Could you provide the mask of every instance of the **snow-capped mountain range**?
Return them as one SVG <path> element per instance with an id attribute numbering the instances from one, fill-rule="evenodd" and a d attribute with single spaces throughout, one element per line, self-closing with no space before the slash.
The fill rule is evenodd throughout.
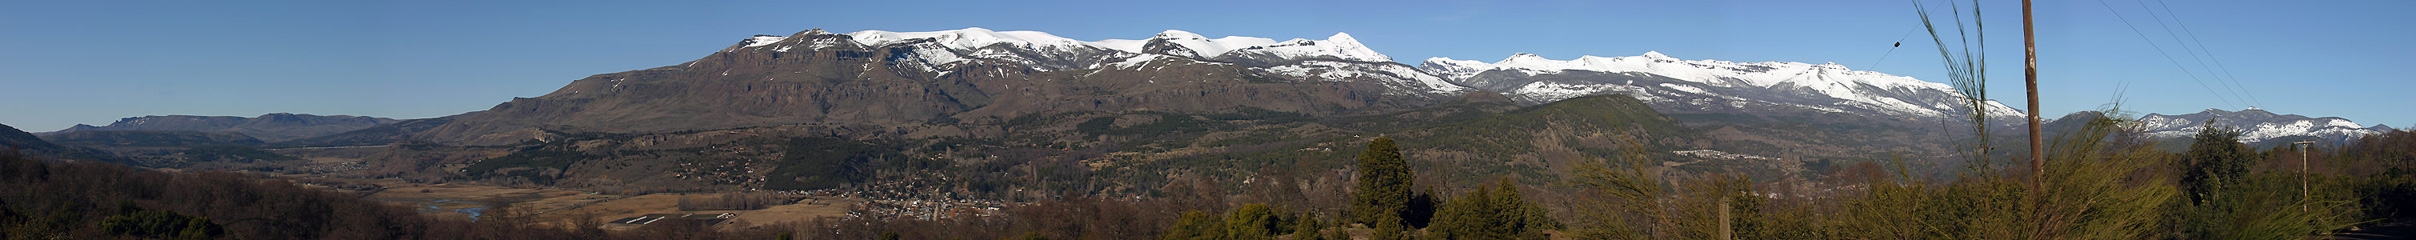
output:
<path id="1" fill-rule="evenodd" d="M 2141 127 L 2152 138 L 2187 138 L 2193 136 L 2206 127 L 2207 121 L 2212 118 L 2214 126 L 2234 128 L 2244 131 L 2239 141 L 2247 143 L 2264 143 L 2270 140 L 2304 140 L 2296 137 L 2313 137 L 2320 141 L 2339 142 L 2352 138 L 2392 131 L 2391 127 L 2384 125 L 2363 126 L 2349 120 L 2336 117 L 2313 118 L 2294 114 L 2278 114 L 2259 109 L 2252 108 L 2234 112 L 2217 109 L 2209 109 L 2196 113 L 2178 115 L 2148 114 L 2140 119 Z"/>
<path id="2" fill-rule="evenodd" d="M 1714 60 L 1683 60 L 1654 51 L 1638 56 L 1608 57 L 1584 56 L 1571 60 L 1555 60 L 1521 52 L 1492 63 L 1444 58 L 1429 58 L 1420 68 L 1467 86 L 1505 93 L 1526 102 L 1547 102 L 1588 95 L 1625 93 L 1655 104 L 1661 108 L 1706 111 L 1738 111 L 1755 112 L 1773 109 L 1806 109 L 1815 111 L 1883 116 L 1934 118 L 1956 116 L 1966 108 L 1955 101 L 1962 96 L 1948 85 L 1877 72 L 1852 70 L 1837 64 L 1814 64 L 1795 62 L 1737 62 Z M 2017 117 L 2021 111 L 1990 100 L 1987 109 L 1992 116 Z"/>
<path id="3" fill-rule="evenodd" d="M 1962 95 L 1949 85 L 1879 72 L 1854 70 L 1835 63 L 1749 62 L 1681 59 L 1657 52 L 1615 57 L 1582 56 L 1566 61 L 1521 52 L 1495 62 L 1430 57 L 1416 67 L 1394 62 L 1393 58 L 1369 48 L 1345 32 L 1321 40 L 1297 39 L 1278 41 L 1268 38 L 1233 36 L 1215 38 L 1180 30 L 1167 30 L 1145 39 L 1076 40 L 1036 31 L 996 31 L 980 28 L 921 32 L 859 31 L 839 35 L 817 29 L 790 36 L 757 35 L 722 51 L 808 52 L 845 45 L 907 52 L 900 61 L 940 76 L 957 73 L 948 69 L 960 64 L 1009 63 L 1042 72 L 1131 70 L 1144 71 L 1174 64 L 1218 64 L 1242 66 L 1264 75 L 1281 77 L 1294 82 L 1373 82 L 1393 90 L 1390 94 L 1440 99 L 1475 90 L 1498 92 L 1524 104 L 1537 104 L 1590 95 L 1629 94 L 1664 112 L 1693 112 L 1758 114 L 1798 112 L 1851 114 L 1875 118 L 1929 122 L 1958 119 L 1967 106 L 1958 103 Z M 2209 116 L 2221 116 L 2220 124 L 2248 127 L 2250 142 L 2292 136 L 2355 137 L 2387 130 L 2387 126 L 2361 127 L 2344 119 L 2278 115 L 2254 109 L 2235 113 L 2216 110 L 2188 115 L 2150 115 L 2145 119 L 2156 136 L 2188 136 Z M 2017 121 L 2023 112 L 1995 101 L 1984 103 L 1994 125 Z"/>
<path id="4" fill-rule="evenodd" d="M 1236 36 L 1213 38 L 1181 30 L 1167 30 L 1146 39 L 1110 39 L 1094 41 L 1081 41 L 1036 31 L 996 31 L 980 28 L 921 32 L 898 32 L 867 30 L 843 34 L 851 43 L 871 49 L 898 45 L 914 45 L 911 62 L 920 62 L 923 69 L 946 74 L 951 65 L 980 61 L 1016 63 L 1040 71 L 1127 69 L 1146 66 L 1155 61 L 1177 61 L 1217 64 L 1237 64 L 1299 81 L 1340 81 L 1373 80 L 1407 94 L 1448 96 L 1469 90 L 1400 63 L 1363 45 L 1346 33 L 1338 33 L 1323 40 L 1295 39 L 1277 41 L 1267 38 Z M 809 51 L 838 46 L 840 38 L 797 38 L 759 34 L 723 52 L 765 48 L 783 52 L 798 48 Z M 833 35 L 820 30 L 810 30 L 799 35 Z"/>

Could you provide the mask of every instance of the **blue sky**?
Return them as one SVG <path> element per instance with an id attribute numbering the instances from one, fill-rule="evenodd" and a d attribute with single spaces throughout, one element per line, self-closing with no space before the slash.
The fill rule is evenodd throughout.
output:
<path id="1" fill-rule="evenodd" d="M 1684 59 L 1827 62 L 1944 82 L 1938 55 L 1923 34 L 1900 39 L 1919 25 L 1908 0 L 1790 1 L 827 1 L 793 2 L 710 1 L 250 1 L 228 2 L 150 1 L 9 1 L 0 4 L 0 122 L 31 131 L 53 131 L 75 124 L 105 124 L 123 117 L 176 114 L 249 116 L 278 112 L 424 118 L 482 110 L 515 97 L 536 97 L 587 75 L 670 65 L 695 59 L 754 34 L 785 35 L 807 29 L 921 31 L 982 27 L 997 30 L 1037 30 L 1075 39 L 1144 38 L 1169 28 L 1209 35 L 1320 39 L 1346 31 L 1374 49 L 1413 65 L 1431 56 L 1493 61 L 1521 51 L 1564 60 L 1584 55 L 1627 56 L 1653 50 Z M 2416 86 L 2404 69 L 2416 69 L 2416 24 L 2416 1 L 2172 1 L 2106 0 L 2102 1 L 2043 1 L 2036 5 L 2045 116 L 2092 109 L 2112 100 L 2121 85 L 2130 110 L 2179 114 L 2214 108 L 2236 110 L 2248 106 L 2232 92 L 2243 91 L 2266 109 L 2289 114 L 2345 117 L 2363 123 L 2408 127 L 2416 118 L 2407 93 Z M 2018 0 L 1985 0 L 1989 28 L 1992 97 L 2016 106 L 2022 104 Z M 2163 26 L 2224 65 L 2216 71 L 2238 81 L 2212 79 Z M 2117 11 L 2139 28 L 2136 32 L 2115 17 Z M 2162 27 L 2148 15 L 2151 7 L 2165 21 Z M 1888 45 L 1901 39 L 1905 46 L 1890 53 Z"/>

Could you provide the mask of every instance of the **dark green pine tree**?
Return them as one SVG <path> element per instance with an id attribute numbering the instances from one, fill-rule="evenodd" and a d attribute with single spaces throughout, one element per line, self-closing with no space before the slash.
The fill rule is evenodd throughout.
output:
<path id="1" fill-rule="evenodd" d="M 1353 221 L 1366 224 L 1372 227 L 1385 225 L 1404 226 L 1402 214 L 1408 207 L 1409 201 L 1413 194 L 1411 188 L 1414 177 L 1407 163 L 1402 157 L 1393 140 L 1387 137 L 1378 137 L 1369 144 L 1367 150 L 1357 157 L 1358 166 L 1357 183 L 1355 187 L 1354 198 L 1350 209 Z"/>
<path id="2" fill-rule="evenodd" d="M 1554 228 L 1557 224 L 1544 215 L 1544 210 L 1539 206 L 1526 202 L 1514 184 L 1505 178 L 1496 186 L 1482 186 L 1446 203 L 1436 215 L 1435 223 L 1426 230 L 1439 239 L 1547 239 L 1542 230 Z"/>
<path id="3" fill-rule="evenodd" d="M 2236 140 L 2243 134 L 2240 130 L 2215 126 L 2211 118 L 2197 135 L 2183 158 L 2186 168 L 2181 179 L 2185 192 L 2193 202 L 2202 203 L 2222 193 L 2225 189 L 2238 185 L 2248 172 L 2248 167 L 2254 160 L 2254 150 Z"/>

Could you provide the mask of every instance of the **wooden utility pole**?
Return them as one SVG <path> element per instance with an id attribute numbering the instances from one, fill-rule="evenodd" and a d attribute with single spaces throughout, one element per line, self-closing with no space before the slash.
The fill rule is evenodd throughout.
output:
<path id="1" fill-rule="evenodd" d="M 2299 151 L 2302 155 L 2301 159 L 2302 197 L 2302 212 L 2309 211 L 2308 203 L 2311 199 L 2311 192 L 2308 186 L 2308 174 L 2307 151 L 2308 147 L 2315 143 L 2314 140 L 2305 140 L 2307 141 L 2294 142 L 2291 144 L 2299 146 Z"/>
<path id="2" fill-rule="evenodd" d="M 2043 180 L 2043 146 L 2041 126 L 2039 114 L 2038 77 L 2038 68 L 2035 50 L 2035 35 L 2033 25 L 2031 0 L 2022 0 L 2023 27 L 2025 47 L 2027 105 L 2027 121 L 2029 133 L 2031 184 L 2033 189 L 2039 189 Z"/>
<path id="3" fill-rule="evenodd" d="M 1733 227 L 1731 217 L 1731 198 L 1726 196 L 1722 196 L 1719 201 L 1718 215 L 1719 219 L 1718 239 L 1723 240 L 1730 240 L 1734 239 Z"/>
<path id="4" fill-rule="evenodd" d="M 2030 192 L 2034 204 L 2043 205 L 2047 198 L 2047 191 L 2043 186 L 2044 176 L 2043 161 L 2044 163 L 2042 134 L 2039 115 L 2038 76 L 2032 8 L 2031 0 L 2022 0 L 2022 25 L 2025 49 L 2025 79 L 2027 98 L 2027 123 L 2029 132 L 2030 162 Z M 2033 219 L 2043 219 L 2045 212 L 2036 209 L 2044 209 L 2043 206 L 2034 206 L 2031 212 Z M 2047 232 L 2045 226 L 2040 226 L 2032 232 L 2032 238 L 2041 238 Z"/>

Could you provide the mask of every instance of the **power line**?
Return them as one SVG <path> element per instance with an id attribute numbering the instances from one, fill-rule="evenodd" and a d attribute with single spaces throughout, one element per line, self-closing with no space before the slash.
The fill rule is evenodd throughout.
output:
<path id="1" fill-rule="evenodd" d="M 2196 42 L 2199 50 L 2206 53 L 2206 58 L 2215 62 L 2217 69 L 2221 69 L 2224 75 L 2230 79 L 2234 86 L 2240 87 L 2242 92 L 2247 93 L 2247 97 L 2258 105 L 2263 105 L 2259 99 L 2253 95 L 2254 91 L 2248 90 L 2244 85 L 2239 83 L 2236 76 L 2229 71 L 2227 66 L 2222 63 L 2219 58 L 2215 57 L 2206 46 L 2178 17 L 2162 0 L 2157 0 L 2160 6 L 2164 7 L 2168 16 L 2170 16 L 2175 20 L 2175 24 L 2181 26 L 2183 33 L 2188 35 L 2191 40 Z"/>
<path id="2" fill-rule="evenodd" d="M 2226 82 L 2221 77 L 2216 75 L 2214 70 L 2206 65 L 2204 60 L 2198 56 L 2197 51 L 2192 50 L 2189 44 L 2181 38 L 2181 34 L 2175 33 L 2170 25 L 2165 24 L 2164 18 L 2156 13 L 2154 9 L 2146 5 L 2144 1 L 2134 1 L 2140 5 L 2147 14 L 2158 23 L 2160 28 L 2167 32 L 2168 36 L 2172 37 L 2180 47 L 2200 65 L 2202 69 L 2209 72 L 2209 78 L 2217 79 L 2217 85 L 2221 86 L 2225 86 L 2224 90 L 2233 94 L 2234 98 L 2240 98 L 2245 95 L 2241 93 L 2231 84 Z M 2257 104 L 2251 102 L 2246 99 L 2235 99 L 2240 100 L 2245 104 L 2248 104 L 2252 107 Z M 2183 71 L 2189 71 L 2185 67 Z"/>
<path id="3" fill-rule="evenodd" d="M 2116 10 L 2103 0 L 2099 0 L 2101 6 L 2105 6 L 2109 11 L 2114 13 L 2126 26 L 2130 28 L 2157 51 L 2171 62 L 2205 90 L 2206 90 L 2230 107 L 2237 107 L 2232 101 L 2211 87 L 2205 84 L 2203 80 L 2196 77 L 2193 72 L 2189 71 L 2185 66 L 2181 64 L 2168 53 L 2162 49 L 2153 39 L 2146 36 L 2143 32 L 2138 30 L 2136 26 L 2132 24 Z"/>
<path id="4" fill-rule="evenodd" d="M 2172 36 L 2172 44 L 2179 44 L 2182 48 L 2182 53 L 2189 53 L 2189 61 L 2199 61 L 2199 68 L 2206 71 L 2206 78 L 2215 78 L 2215 85 L 2223 85 L 2223 89 L 2232 92 L 2232 97 L 2240 100 L 2240 104 L 2249 104 L 2249 107 L 2256 107 L 2262 102 L 2249 102 L 2249 99 L 2240 99 L 2244 94 L 2240 88 L 2240 81 L 2225 82 L 2222 75 L 2215 75 L 2215 68 L 2209 68 L 2206 64 L 2206 58 L 2199 58 L 2199 51 L 2192 51 L 2189 47 L 2189 41 L 2182 41 L 2182 34 L 2173 34 L 2172 29 L 2172 24 L 2165 24 L 2165 17 L 2156 17 L 2155 12 L 2155 7 L 2148 7 L 2148 3 L 2143 0 L 2132 0 L 2138 3 L 2138 7 L 2148 13 L 2148 17 L 2155 19 L 2155 27 L 2162 27 L 2165 31 L 2165 36 Z M 2171 22 L 2183 22 L 2177 16 Z M 2165 12 L 2172 12 L 2172 10 L 2165 10 Z M 2189 70 L 2189 68 L 2182 68 L 2182 70 Z"/>
<path id="5" fill-rule="evenodd" d="M 1877 71 L 1877 65 L 1885 60 L 1888 56 L 1892 55 L 1892 51 L 1895 50 L 1901 46 L 1901 42 L 1905 39 L 1909 39 L 1909 35 L 1921 29 L 1919 28 L 1912 28 L 1914 29 L 1909 29 L 1901 36 L 1899 40 L 1896 40 L 1889 50 L 1885 53 L 1883 53 L 1883 56 L 1877 60 L 1875 60 L 1873 64 L 1866 66 L 1865 71 Z"/>

